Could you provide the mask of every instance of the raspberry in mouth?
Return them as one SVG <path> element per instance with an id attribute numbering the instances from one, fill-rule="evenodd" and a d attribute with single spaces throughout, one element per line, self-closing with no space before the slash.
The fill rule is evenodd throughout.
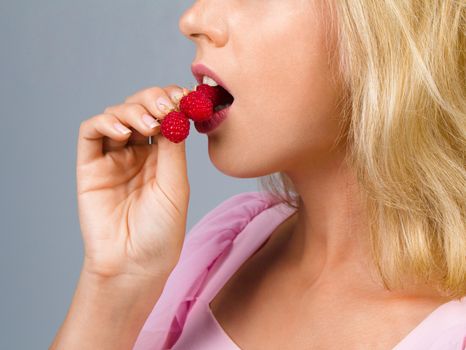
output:
<path id="1" fill-rule="evenodd" d="M 190 128 L 190 119 L 195 122 L 196 129 L 200 132 L 211 129 L 220 123 L 226 117 L 226 113 L 218 113 L 233 104 L 234 98 L 226 89 L 219 85 L 215 86 L 211 86 L 206 84 L 202 84 L 197 86 L 195 91 L 191 91 L 180 100 L 179 105 L 176 110 L 170 113 L 162 120 L 161 127 L 161 134 L 171 141 L 177 143 L 182 141 L 188 137 Z"/>
<path id="2" fill-rule="evenodd" d="M 226 89 L 219 85 L 214 87 L 206 84 L 201 84 L 197 86 L 196 91 L 202 92 L 205 95 L 212 101 L 214 108 L 214 112 L 217 112 L 221 110 L 230 106 L 234 102 L 234 98 Z"/>

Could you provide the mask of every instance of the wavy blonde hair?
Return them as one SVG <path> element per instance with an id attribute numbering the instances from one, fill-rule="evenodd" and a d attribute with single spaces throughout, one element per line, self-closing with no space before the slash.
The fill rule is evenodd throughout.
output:
<path id="1" fill-rule="evenodd" d="M 370 220 L 369 229 L 373 258 L 385 287 L 401 286 L 405 277 L 412 277 L 417 282 L 426 283 L 451 298 L 460 298 L 466 295 L 466 119 L 465 37 L 466 25 L 465 2 L 450 0 L 339 0 L 326 2 L 331 14 L 338 20 L 330 25 L 337 35 L 335 54 L 336 70 L 348 93 L 342 99 L 341 133 L 335 142 L 345 141 L 347 163 L 355 170 L 364 195 L 364 204 Z M 276 173 L 259 179 L 259 185 L 267 191 L 279 197 L 291 207 L 298 208 L 300 199 L 290 179 L 283 173 Z"/>

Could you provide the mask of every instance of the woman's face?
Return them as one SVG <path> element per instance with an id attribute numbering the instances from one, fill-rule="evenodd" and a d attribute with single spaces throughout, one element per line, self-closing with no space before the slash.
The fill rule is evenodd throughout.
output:
<path id="1" fill-rule="evenodd" d="M 331 156 L 328 152 L 337 137 L 339 124 L 338 99 L 341 95 L 340 90 L 331 78 L 330 51 L 326 43 L 326 22 L 330 21 L 329 12 L 322 8 L 322 0 L 198 0 L 180 17 L 179 26 L 184 35 L 195 42 L 197 50 L 194 64 L 202 63 L 215 72 L 224 82 L 235 99 L 228 116 L 218 128 L 208 134 L 209 157 L 217 169 L 230 176 L 245 178 L 262 176 L 281 171 L 291 171 L 324 160 Z M 329 34 L 329 43 L 335 39 Z"/>

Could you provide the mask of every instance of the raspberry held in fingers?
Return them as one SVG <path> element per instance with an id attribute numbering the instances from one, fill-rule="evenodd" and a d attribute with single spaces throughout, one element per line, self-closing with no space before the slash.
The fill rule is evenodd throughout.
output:
<path id="1" fill-rule="evenodd" d="M 165 116 L 161 123 L 161 131 L 162 135 L 172 142 L 177 143 L 181 142 L 188 137 L 190 128 L 190 122 L 186 115 L 182 112 L 172 111 Z"/>

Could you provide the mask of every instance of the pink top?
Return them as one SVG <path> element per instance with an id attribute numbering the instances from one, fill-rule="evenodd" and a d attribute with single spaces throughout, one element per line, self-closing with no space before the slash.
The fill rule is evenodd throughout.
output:
<path id="1" fill-rule="evenodd" d="M 277 226 L 296 211 L 266 192 L 243 192 L 225 200 L 203 217 L 190 231 L 186 237 L 178 264 L 170 275 L 160 297 L 144 325 L 132 350 L 159 350 L 166 349 L 189 350 L 241 350 L 222 328 L 211 311 L 209 304 L 222 287 L 247 259 L 260 249 Z M 466 296 L 442 304 L 432 312 L 392 349 L 394 350 L 466 350 Z"/>

